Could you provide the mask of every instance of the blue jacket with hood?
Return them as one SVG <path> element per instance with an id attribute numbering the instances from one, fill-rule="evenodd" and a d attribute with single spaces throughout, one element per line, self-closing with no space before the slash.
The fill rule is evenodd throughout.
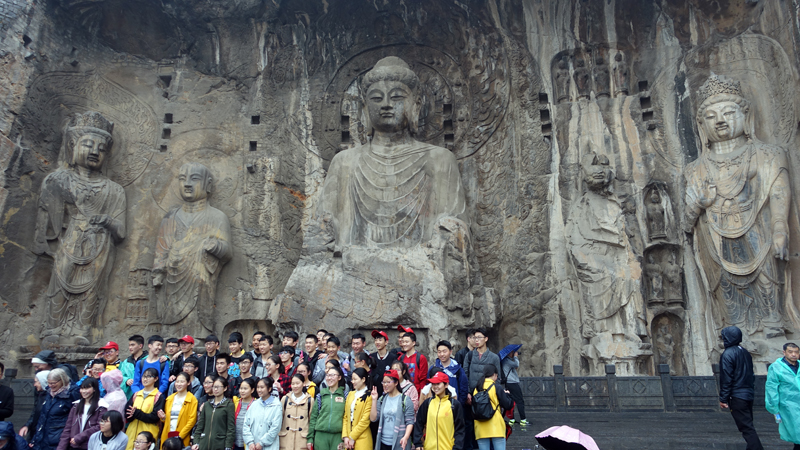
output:
<path id="1" fill-rule="evenodd" d="M 0 421 L 0 437 L 5 438 L 8 440 L 6 445 L 0 449 L 1 450 L 29 450 L 27 443 L 24 438 L 15 433 L 13 426 L 10 422 Z"/>

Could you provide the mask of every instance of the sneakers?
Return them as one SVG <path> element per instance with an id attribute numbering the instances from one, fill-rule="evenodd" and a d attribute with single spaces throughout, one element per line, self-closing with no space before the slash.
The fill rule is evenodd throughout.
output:
<path id="1" fill-rule="evenodd" d="M 526 420 L 528 419 L 522 419 L 519 423 L 524 426 L 524 425 L 528 425 L 530 423 Z"/>
<path id="2" fill-rule="evenodd" d="M 512 419 L 508 420 L 508 423 L 513 425 L 514 423 L 515 425 L 516 421 L 515 419 Z"/>

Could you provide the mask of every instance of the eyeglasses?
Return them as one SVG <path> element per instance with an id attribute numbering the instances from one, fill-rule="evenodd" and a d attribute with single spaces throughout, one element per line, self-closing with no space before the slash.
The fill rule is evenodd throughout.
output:
<path id="1" fill-rule="evenodd" d="M 339 376 L 339 375 L 335 373 L 333 374 L 326 374 L 325 378 L 335 378 Z"/>
<path id="2" fill-rule="evenodd" d="M 213 389 L 226 389 L 221 385 L 215 385 L 214 384 Z"/>
<path id="3" fill-rule="evenodd" d="M 146 441 L 135 440 L 134 443 L 138 445 L 145 445 L 149 443 Z"/>
<path id="4" fill-rule="evenodd" d="M 142 375 L 143 380 L 145 378 L 157 378 L 153 376 L 148 374 L 144 374 L 146 375 Z"/>

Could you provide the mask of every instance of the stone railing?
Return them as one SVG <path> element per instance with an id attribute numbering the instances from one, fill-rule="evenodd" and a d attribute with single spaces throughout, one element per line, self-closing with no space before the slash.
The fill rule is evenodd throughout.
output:
<path id="1" fill-rule="evenodd" d="M 720 411 L 718 398 L 719 370 L 717 365 L 712 365 L 714 376 L 671 376 L 669 365 L 658 365 L 659 376 L 634 376 L 616 377 L 615 365 L 606 365 L 606 377 L 565 377 L 562 366 L 555 364 L 553 377 L 521 377 L 521 386 L 527 411 L 555 411 L 559 412 L 582 411 L 664 411 L 668 412 L 683 411 Z M 764 408 L 764 387 L 767 376 L 756 376 L 755 397 L 754 408 Z"/>

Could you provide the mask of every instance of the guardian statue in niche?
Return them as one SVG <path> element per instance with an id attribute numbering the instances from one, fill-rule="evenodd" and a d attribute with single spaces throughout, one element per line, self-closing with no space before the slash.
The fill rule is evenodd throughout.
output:
<path id="1" fill-rule="evenodd" d="M 582 331 L 585 342 L 581 354 L 590 361 L 590 374 L 602 374 L 604 364 L 616 364 L 618 373 L 623 374 L 641 373 L 644 360 L 652 354 L 651 344 L 643 343 L 641 338 L 646 336 L 644 303 L 638 283 L 641 268 L 633 253 L 625 227 L 624 213 L 612 189 L 613 172 L 606 156 L 589 152 L 581 158 L 581 167 L 585 189 L 584 195 L 571 207 L 566 226 L 569 254 L 579 285 Z"/>
<path id="2" fill-rule="evenodd" d="M 116 246 L 126 236 L 126 197 L 122 187 L 105 176 L 101 170 L 113 144 L 112 135 L 114 124 L 95 111 L 73 116 L 65 131 L 65 157 L 68 167 L 58 169 L 43 180 L 35 232 L 34 253 L 53 256 L 54 265 L 46 296 L 48 301 L 46 323 L 42 344 L 46 348 L 69 345 L 91 345 L 91 330 L 108 299 L 107 282 L 114 263 Z"/>
<path id="3" fill-rule="evenodd" d="M 687 184 L 685 198 L 685 231 L 694 234 L 694 249 L 707 290 L 713 294 L 712 311 L 717 330 L 729 325 L 738 325 L 753 340 L 783 336 L 790 328 L 791 319 L 796 316 L 786 284 L 788 277 L 789 238 L 788 219 L 791 197 L 787 156 L 782 148 L 759 142 L 754 133 L 754 121 L 750 104 L 743 96 L 739 82 L 713 74 L 698 91 L 697 127 L 702 148 L 699 158 L 688 165 L 685 174 Z"/>
<path id="4" fill-rule="evenodd" d="M 178 182 L 183 204 L 166 215 L 160 225 L 153 269 L 153 286 L 164 288 L 166 300 L 161 309 L 163 325 L 179 327 L 180 333 L 201 334 L 213 331 L 212 315 L 217 281 L 222 268 L 232 258 L 232 251 L 229 220 L 224 213 L 208 204 L 208 197 L 212 192 L 213 178 L 209 169 L 200 163 L 186 163 L 179 169 Z"/>
<path id="5" fill-rule="evenodd" d="M 420 105 L 419 78 L 402 59 L 391 56 L 379 60 L 363 78 L 360 86 L 370 141 L 340 152 L 332 160 L 313 215 L 304 238 L 303 253 L 284 290 L 270 306 L 270 320 L 282 326 L 315 326 L 335 330 L 384 326 L 402 321 L 413 327 L 429 330 L 427 340 L 434 342 L 465 326 L 491 325 L 491 314 L 472 247 L 464 190 L 457 161 L 450 150 L 416 140 Z"/>
<path id="6" fill-rule="evenodd" d="M 621 96 L 628 95 L 630 89 L 629 85 L 630 81 L 628 68 L 622 52 L 617 52 L 614 58 L 615 62 L 612 67 L 614 83 L 614 90 L 615 96 Z"/>
<path id="7" fill-rule="evenodd" d="M 610 97 L 610 83 L 609 70 L 602 55 L 596 55 L 595 64 L 593 72 L 594 76 L 596 97 Z"/>
<path id="8" fill-rule="evenodd" d="M 646 208 L 649 237 L 652 240 L 667 237 L 666 232 L 666 223 L 665 210 L 663 205 L 661 195 L 657 187 L 653 187 L 648 196 Z"/>
<path id="9" fill-rule="evenodd" d="M 558 61 L 555 78 L 556 80 L 555 85 L 557 97 L 557 104 L 565 101 L 569 101 L 570 97 L 570 85 L 571 79 L 567 65 L 567 61 L 563 58 Z"/>
<path id="10" fill-rule="evenodd" d="M 590 70 L 585 67 L 585 60 L 581 57 L 576 57 L 576 67 L 573 74 L 575 84 L 579 99 L 590 99 L 591 83 Z"/>

